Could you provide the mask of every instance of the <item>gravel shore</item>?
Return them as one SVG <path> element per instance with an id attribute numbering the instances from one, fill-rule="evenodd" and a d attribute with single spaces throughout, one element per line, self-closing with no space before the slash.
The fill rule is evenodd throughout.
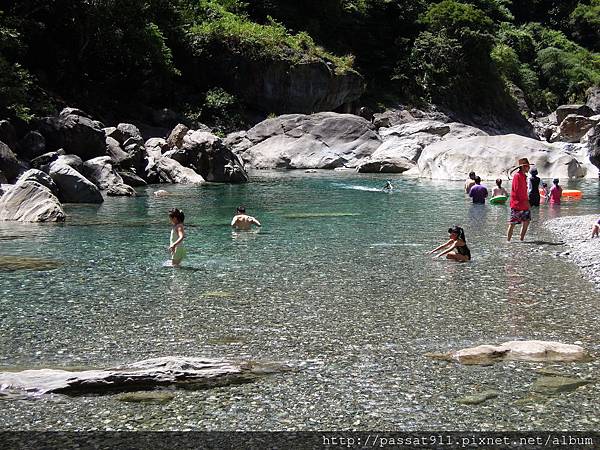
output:
<path id="1" fill-rule="evenodd" d="M 592 225 L 598 221 L 600 215 L 586 215 L 582 216 L 572 216 L 556 218 L 546 221 L 544 225 L 554 234 L 564 241 L 568 249 L 559 255 L 566 257 L 578 265 L 586 278 L 593 282 L 598 290 L 600 290 L 600 238 L 591 238 Z"/>

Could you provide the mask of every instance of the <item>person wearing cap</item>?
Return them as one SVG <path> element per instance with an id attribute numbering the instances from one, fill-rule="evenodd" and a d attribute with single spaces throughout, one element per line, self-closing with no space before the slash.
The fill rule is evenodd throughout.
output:
<path id="1" fill-rule="evenodd" d="M 428 253 L 432 254 L 439 250 L 444 250 L 433 258 L 438 258 L 445 255 L 447 259 L 449 259 L 460 262 L 466 262 L 471 260 L 471 253 L 466 243 L 466 239 L 464 229 L 458 225 L 448 229 L 449 236 L 449 240 Z"/>
<path id="2" fill-rule="evenodd" d="M 553 186 L 550 190 L 550 204 L 554 204 L 557 205 L 561 203 L 562 188 L 559 184 L 559 180 L 560 179 L 557 178 L 553 179 Z"/>
<path id="3" fill-rule="evenodd" d="M 231 227 L 232 227 L 238 230 L 250 230 L 252 224 L 257 225 L 259 228 L 262 224 L 255 218 L 246 214 L 246 210 L 244 206 L 239 206 L 236 211 L 236 215 L 232 218 Z"/>
<path id="4" fill-rule="evenodd" d="M 469 194 L 470 190 L 475 184 L 475 176 L 476 178 L 475 172 L 470 172 L 465 182 L 465 190 L 466 194 Z"/>
<path id="5" fill-rule="evenodd" d="M 473 199 L 473 204 L 485 204 L 485 199 L 488 195 L 488 191 L 486 187 L 481 184 L 481 178 L 478 176 L 476 176 L 474 181 L 475 183 L 471 188 L 469 192 L 469 196 Z"/>
<path id="6" fill-rule="evenodd" d="M 541 180 L 538 176 L 538 172 L 536 168 L 532 168 L 530 171 L 530 176 L 528 180 L 528 195 L 530 206 L 540 206 L 540 195 L 539 188 Z"/>
<path id="7" fill-rule="evenodd" d="M 529 162 L 527 158 L 522 158 L 518 160 L 518 165 L 512 171 L 518 170 L 513 178 L 512 182 L 510 200 L 510 213 L 509 226 L 507 232 L 507 241 L 511 241 L 515 225 L 521 224 L 520 240 L 523 241 L 527 232 L 531 218 L 528 190 L 527 176 L 530 166 Z"/>

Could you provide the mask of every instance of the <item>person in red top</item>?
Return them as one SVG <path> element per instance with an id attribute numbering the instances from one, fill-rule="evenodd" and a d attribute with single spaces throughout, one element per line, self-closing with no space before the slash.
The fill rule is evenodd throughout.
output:
<path id="1" fill-rule="evenodd" d="M 529 162 L 527 158 L 522 158 L 518 160 L 518 172 L 513 176 L 510 199 L 510 206 L 511 210 L 510 214 L 509 225 L 507 232 L 507 241 L 511 240 L 514 228 L 516 224 L 521 224 L 520 240 L 523 241 L 527 231 L 531 217 L 529 200 L 528 195 L 528 187 L 527 176 L 530 166 Z"/>

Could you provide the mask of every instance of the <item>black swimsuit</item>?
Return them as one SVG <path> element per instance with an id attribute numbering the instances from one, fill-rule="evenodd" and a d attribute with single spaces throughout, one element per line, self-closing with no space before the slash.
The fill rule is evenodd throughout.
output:
<path id="1" fill-rule="evenodd" d="M 465 256 L 470 260 L 471 259 L 471 255 L 470 251 L 468 247 L 465 242 L 465 245 L 461 246 L 456 246 L 455 248 L 458 254 Z"/>

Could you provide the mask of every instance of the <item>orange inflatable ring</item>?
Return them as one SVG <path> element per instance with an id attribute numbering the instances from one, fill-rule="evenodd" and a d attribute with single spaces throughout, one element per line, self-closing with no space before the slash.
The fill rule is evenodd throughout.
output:
<path id="1" fill-rule="evenodd" d="M 566 190 L 566 189 L 562 191 L 562 197 L 581 198 L 582 196 L 582 192 L 579 190 Z"/>

